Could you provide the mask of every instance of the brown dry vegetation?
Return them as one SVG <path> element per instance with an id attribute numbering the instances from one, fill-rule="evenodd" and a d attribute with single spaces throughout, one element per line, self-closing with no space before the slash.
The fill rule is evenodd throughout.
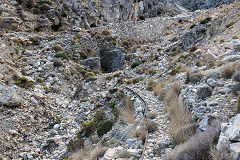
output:
<path id="1" fill-rule="evenodd" d="M 72 159 L 77 160 L 95 160 L 99 159 L 104 156 L 104 155 L 108 148 L 106 147 L 95 147 L 97 148 L 90 147 L 90 148 L 82 150 L 79 151 L 72 156 Z"/>
<path id="2" fill-rule="evenodd" d="M 195 134 L 195 128 L 193 124 L 192 123 L 192 114 L 185 108 L 182 100 L 179 96 L 181 89 L 181 87 L 179 83 L 175 83 L 175 84 L 171 86 L 164 99 L 165 105 L 165 109 L 168 114 L 169 119 L 170 117 L 169 133 L 172 137 L 174 142 L 177 144 L 185 142 L 186 140 Z"/>

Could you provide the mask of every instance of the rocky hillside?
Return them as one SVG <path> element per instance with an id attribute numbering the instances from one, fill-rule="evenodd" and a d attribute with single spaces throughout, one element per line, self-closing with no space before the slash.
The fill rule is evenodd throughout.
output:
<path id="1" fill-rule="evenodd" d="M 142 159 L 187 160 L 240 160 L 240 114 L 240 42 L 240 2 L 232 0 L 207 1 L 199 0 L 120 0 L 1 0 L 0 5 L 0 159 L 62 159 L 91 160 L 100 159 L 106 160 L 117 159 Z"/>

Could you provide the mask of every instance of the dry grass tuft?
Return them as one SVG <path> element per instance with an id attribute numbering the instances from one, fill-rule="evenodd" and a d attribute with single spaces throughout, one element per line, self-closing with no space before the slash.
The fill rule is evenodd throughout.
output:
<path id="1" fill-rule="evenodd" d="M 148 112 L 147 114 L 147 118 L 153 119 L 157 117 L 157 115 L 158 115 L 156 111 L 151 111 L 153 112 Z"/>
<path id="2" fill-rule="evenodd" d="M 185 142 L 187 139 L 194 135 L 195 131 L 194 133 L 195 130 L 192 124 L 192 115 L 184 106 L 183 100 L 179 98 L 180 90 L 181 92 L 181 87 L 179 83 L 175 83 L 175 84 L 171 86 L 164 99 L 165 104 L 166 108 L 165 109 L 168 114 L 169 119 L 170 117 L 169 134 L 172 136 L 174 143 L 178 144 L 181 143 Z"/>
<path id="3" fill-rule="evenodd" d="M 214 160 L 232 160 L 233 158 L 230 154 L 230 152 L 226 149 L 220 151 L 215 148 L 212 148 L 210 152 L 210 154 L 211 158 L 209 159 Z"/>
<path id="4" fill-rule="evenodd" d="M 95 160 L 99 159 L 104 156 L 104 155 L 108 149 L 107 147 L 95 147 L 97 148 L 90 147 L 90 148 L 82 150 L 79 151 L 72 156 L 72 159 L 77 160 Z"/>
<path id="5" fill-rule="evenodd" d="M 186 85 L 188 83 L 196 83 L 200 81 L 203 77 L 203 74 L 199 73 L 194 73 L 189 70 L 186 70 L 186 83 L 185 81 Z"/>
<path id="6" fill-rule="evenodd" d="M 153 87 L 153 91 L 156 96 L 159 96 L 157 97 L 161 100 L 163 100 L 166 94 L 166 92 L 165 88 L 167 84 L 166 81 L 159 81 L 161 82 L 157 82 L 155 86 Z"/>
<path id="7" fill-rule="evenodd" d="M 119 119 L 125 121 L 123 122 L 129 123 L 131 124 L 135 122 L 135 118 L 133 114 L 134 114 L 133 111 L 134 105 L 130 98 L 124 95 L 124 96 L 121 97 L 122 103 L 124 107 L 123 108 L 118 111 L 120 111 L 119 115 Z"/>
<path id="8" fill-rule="evenodd" d="M 145 141 L 147 132 L 146 127 L 142 126 L 138 126 L 135 131 L 134 130 L 133 136 L 136 137 L 140 138 L 142 141 L 143 143 Z"/>
<path id="9" fill-rule="evenodd" d="M 209 127 L 205 132 L 202 132 L 194 136 L 186 142 L 180 145 L 176 146 L 172 152 L 164 159 L 166 160 L 178 160 L 182 159 L 191 160 L 208 160 L 210 159 L 209 154 L 214 143 L 218 138 L 220 129 L 220 125 L 216 123 L 216 126 Z"/>
<path id="10" fill-rule="evenodd" d="M 221 71 L 221 77 L 223 78 L 227 78 L 225 79 L 231 78 L 234 72 L 234 67 L 233 63 L 230 63 L 226 65 L 221 68 L 220 73 Z"/>

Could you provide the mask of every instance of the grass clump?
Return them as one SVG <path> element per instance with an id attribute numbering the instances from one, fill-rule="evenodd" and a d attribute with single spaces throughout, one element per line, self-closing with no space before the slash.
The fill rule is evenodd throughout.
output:
<path id="1" fill-rule="evenodd" d="M 84 74 L 84 78 L 87 79 L 87 78 L 95 76 L 95 73 L 91 72 L 88 72 Z"/>
<path id="2" fill-rule="evenodd" d="M 56 44 L 55 43 L 52 47 L 53 50 L 57 52 L 63 51 L 63 48 L 60 46 Z"/>
<path id="3" fill-rule="evenodd" d="M 234 69 L 233 64 L 229 63 L 231 64 L 228 64 L 222 67 L 220 71 L 220 74 L 222 78 L 226 78 L 227 79 L 231 78 L 234 72 Z"/>
<path id="4" fill-rule="evenodd" d="M 121 92 L 119 96 L 122 102 L 123 108 L 122 107 L 119 111 L 119 119 L 120 119 L 127 123 L 131 123 L 131 124 L 135 122 L 135 117 L 133 115 L 133 110 L 134 104 L 128 96 L 126 96 L 122 93 Z"/>
<path id="5" fill-rule="evenodd" d="M 69 58 L 66 54 L 66 53 L 63 52 L 59 52 L 55 54 L 56 59 L 57 58 L 61 58 L 64 59 L 69 60 Z"/>
<path id="6" fill-rule="evenodd" d="M 131 66 L 132 69 L 135 68 L 141 64 L 141 63 L 142 62 L 136 61 L 132 63 Z"/>
<path id="7" fill-rule="evenodd" d="M 13 83 L 16 85 L 20 87 L 28 89 L 26 88 L 33 88 L 34 86 L 34 82 L 33 81 L 29 81 L 27 78 L 23 77 L 17 77 L 17 80 Z"/>
<path id="8" fill-rule="evenodd" d="M 131 158 L 131 153 L 126 150 L 121 151 L 118 155 L 118 158 L 125 158 L 123 159 Z"/>
<path id="9" fill-rule="evenodd" d="M 68 151 L 76 151 L 83 148 L 84 146 L 84 140 L 80 138 L 80 139 L 76 137 L 73 139 L 71 139 L 67 145 Z"/>
<path id="10" fill-rule="evenodd" d="M 102 35 L 107 36 L 111 35 L 111 34 L 109 30 L 103 30 L 102 33 Z"/>
<path id="11" fill-rule="evenodd" d="M 237 98 L 237 105 L 236 105 L 238 113 L 240 113 L 240 91 Z"/>
<path id="12" fill-rule="evenodd" d="M 164 96 L 164 100 L 166 107 L 165 109 L 167 113 L 170 120 L 169 131 L 169 133 L 172 137 L 173 142 L 177 144 L 178 144 L 182 143 L 186 141 L 186 138 L 183 138 L 187 135 L 184 135 L 180 132 L 177 131 L 181 129 L 181 128 L 191 123 L 192 123 L 192 114 L 186 109 L 182 100 L 179 96 L 181 90 L 181 86 L 177 83 L 175 83 L 168 91 L 165 97 Z M 185 133 L 189 133 L 191 134 L 186 137 L 190 137 L 192 136 L 192 132 L 186 132 L 185 130 Z"/>
<path id="13" fill-rule="evenodd" d="M 112 122 L 114 121 L 107 119 L 109 120 L 103 120 L 98 124 L 97 129 L 97 134 L 100 136 L 102 136 L 106 133 L 111 130 L 114 123 Z"/>
<path id="14" fill-rule="evenodd" d="M 211 21 L 212 18 L 210 17 L 208 17 L 206 18 L 201 21 L 200 20 L 200 24 L 205 24 Z"/>

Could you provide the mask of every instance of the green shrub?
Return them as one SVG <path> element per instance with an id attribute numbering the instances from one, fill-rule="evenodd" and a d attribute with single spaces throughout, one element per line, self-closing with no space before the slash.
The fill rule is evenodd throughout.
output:
<path id="1" fill-rule="evenodd" d="M 142 15 L 140 15 L 139 18 L 141 20 L 145 20 L 145 17 Z"/>
<path id="2" fill-rule="evenodd" d="M 86 98 L 84 98 L 79 101 L 81 102 L 87 102 L 89 100 Z"/>
<path id="3" fill-rule="evenodd" d="M 81 138 L 83 136 L 88 137 L 93 133 L 94 133 L 96 125 L 94 121 L 88 121 L 83 123 L 82 124 L 82 128 L 80 132 L 78 134 L 78 138 Z"/>
<path id="4" fill-rule="evenodd" d="M 114 108 L 117 103 L 118 102 L 112 101 L 108 103 L 108 104 L 110 108 Z"/>
<path id="5" fill-rule="evenodd" d="M 83 50 L 83 51 L 80 52 L 80 55 L 82 59 L 87 59 L 88 57 L 87 52 Z"/>
<path id="6" fill-rule="evenodd" d="M 205 24 L 211 21 L 212 18 L 210 17 L 205 18 L 204 20 L 200 21 L 200 24 Z"/>
<path id="7" fill-rule="evenodd" d="M 129 79 L 125 82 L 128 84 L 132 84 L 134 82 L 130 79 Z"/>
<path id="8" fill-rule="evenodd" d="M 220 43 L 224 43 L 225 41 L 226 40 L 222 39 L 221 38 Z"/>
<path id="9" fill-rule="evenodd" d="M 233 39 L 238 39 L 238 36 L 233 36 L 232 40 Z"/>
<path id="10" fill-rule="evenodd" d="M 105 112 L 101 109 L 97 109 L 99 110 L 96 110 L 94 117 L 94 121 L 97 125 L 98 123 L 99 125 L 100 121 L 104 120 L 105 116 Z"/>
<path id="11" fill-rule="evenodd" d="M 181 72 L 180 71 L 178 68 L 173 68 L 170 74 L 173 75 L 174 75 Z"/>
<path id="12" fill-rule="evenodd" d="M 112 122 L 114 121 L 107 119 L 109 120 L 103 120 L 98 124 L 97 129 L 97 134 L 100 136 L 102 136 L 106 133 L 111 130 L 114 123 Z"/>
<path id="13" fill-rule="evenodd" d="M 190 52 L 193 52 L 197 50 L 197 48 L 198 47 L 194 46 L 190 49 Z"/>
<path id="14" fill-rule="evenodd" d="M 227 23 L 226 27 L 229 28 L 236 23 L 234 22 L 232 22 L 228 24 Z"/>
<path id="15" fill-rule="evenodd" d="M 63 48 L 60 46 L 56 44 L 55 43 L 52 47 L 53 50 L 57 52 L 63 51 Z"/>
<path id="16" fill-rule="evenodd" d="M 196 27 L 198 25 L 194 24 L 190 26 L 190 29 L 192 29 Z"/>
<path id="17" fill-rule="evenodd" d="M 131 66 L 132 69 L 140 65 L 142 63 L 138 61 L 134 62 L 133 62 Z"/>
<path id="18" fill-rule="evenodd" d="M 140 78 L 136 78 L 134 79 L 133 79 L 132 83 L 133 81 L 133 84 L 139 83 L 140 82 Z"/>
<path id="19" fill-rule="evenodd" d="M 76 137 L 74 139 L 70 140 L 68 144 L 67 145 L 68 151 L 76 151 L 83 148 L 84 146 L 84 140 L 80 138 L 80 139 Z"/>
<path id="20" fill-rule="evenodd" d="M 112 108 L 112 113 L 114 116 L 115 118 L 115 120 L 116 122 L 119 117 L 120 111 L 118 108 Z"/>
<path id="21" fill-rule="evenodd" d="M 76 69 L 80 74 L 84 75 L 88 72 L 86 70 L 81 67 L 78 67 L 77 65 Z"/>
<path id="22" fill-rule="evenodd" d="M 68 60 L 70 58 L 63 52 L 59 52 L 55 54 L 56 59 L 57 58 L 60 58 Z"/>
<path id="23" fill-rule="evenodd" d="M 86 79 L 90 77 L 95 76 L 95 73 L 91 72 L 87 72 L 84 76 L 85 80 Z"/>
<path id="24" fill-rule="evenodd" d="M 34 82 L 28 80 L 27 78 L 23 77 L 17 77 L 17 80 L 13 83 L 16 85 L 23 88 L 33 88 L 34 86 Z"/>

